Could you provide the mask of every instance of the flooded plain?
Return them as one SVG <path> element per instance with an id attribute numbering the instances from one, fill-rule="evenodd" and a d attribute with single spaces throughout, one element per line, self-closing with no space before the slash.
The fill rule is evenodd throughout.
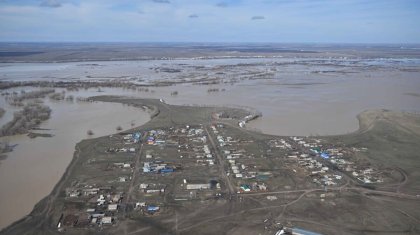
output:
<path id="1" fill-rule="evenodd" d="M 122 95 L 135 97 L 164 99 L 167 103 L 183 105 L 210 105 L 248 108 L 262 112 L 262 117 L 247 124 L 247 128 L 274 135 L 326 135 L 343 134 L 355 131 L 358 127 L 357 114 L 368 109 L 390 109 L 398 111 L 420 112 L 420 85 L 419 72 L 420 60 L 363 60 L 326 59 L 315 60 L 276 58 L 266 59 L 140 61 L 49 63 L 32 64 L 28 63 L 4 64 L 0 67 L 0 79 L 7 81 L 70 81 L 77 82 L 107 80 L 120 80 L 138 84 L 149 85 L 148 90 L 101 87 L 99 92 L 94 88 L 66 93 L 79 97 L 87 97 L 97 95 Z M 96 136 L 114 133 L 117 125 L 121 125 L 125 129 L 129 128 L 132 121 L 137 126 L 147 121 L 149 117 L 147 113 L 131 107 L 106 103 L 83 103 L 47 100 L 46 102 L 53 110 L 51 118 L 40 127 L 50 129 L 54 137 L 30 139 L 25 136 L 8 137 L 10 144 L 19 144 L 6 160 L 1 161 L 0 170 L 0 205 L 3 209 L 0 215 L 0 227 L 3 227 L 28 213 L 36 202 L 48 194 L 59 179 L 72 158 L 75 144 L 87 136 L 86 131 L 91 128 Z M 177 84 L 170 86 L 152 86 L 157 81 L 177 81 Z M 8 113 L 0 120 L 4 124 L 11 116 L 12 111 L 6 108 Z M 212 83 L 202 83 L 202 79 L 217 77 Z M 170 94 L 178 91 L 177 95 Z"/>
<path id="2" fill-rule="evenodd" d="M 341 134 L 355 131 L 358 127 L 356 115 L 365 110 L 380 108 L 414 112 L 420 111 L 419 95 L 420 91 L 420 59 L 391 58 L 363 59 L 330 58 L 275 58 L 227 59 L 185 59 L 163 60 L 50 63 L 4 63 L 0 68 L 0 79 L 7 81 L 65 81 L 69 82 L 104 81 L 122 81 L 130 83 L 147 85 L 150 92 L 140 92 L 129 90 L 101 88 L 104 94 L 126 95 L 149 98 L 162 98 L 172 104 L 238 106 L 245 106 L 262 112 L 263 117 L 251 123 L 247 127 L 270 134 L 285 135 L 326 135 Z M 159 87 L 153 86 L 159 81 L 172 86 Z M 84 96 L 100 94 L 82 91 Z M 177 91 L 179 95 L 171 96 L 172 91 Z M 216 88 L 218 92 L 207 92 Z"/>
<path id="3" fill-rule="evenodd" d="M 0 162 L 0 206 L 3 210 L 0 214 L 0 229 L 19 219 L 30 212 L 35 204 L 44 197 L 49 194 L 62 175 L 72 159 L 76 143 L 83 139 L 88 138 L 86 130 L 91 130 L 95 133 L 92 138 L 115 133 L 117 125 L 127 129 L 131 128 L 131 122 L 140 125 L 149 120 L 149 114 L 137 108 L 113 103 L 90 103 L 84 102 L 50 101 L 46 100 L 45 104 L 49 106 L 52 110 L 51 118 L 42 124 L 41 128 L 50 129 L 42 132 L 53 134 L 53 137 L 39 137 L 32 139 L 25 135 L 18 135 L 10 137 L 2 137 L 2 141 L 6 140 L 12 145 L 18 144 L 13 151 L 7 154 L 8 157 Z"/>

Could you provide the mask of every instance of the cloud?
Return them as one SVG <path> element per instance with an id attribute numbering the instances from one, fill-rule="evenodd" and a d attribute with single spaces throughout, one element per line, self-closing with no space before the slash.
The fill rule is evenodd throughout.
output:
<path id="1" fill-rule="evenodd" d="M 161 3 L 168 4 L 171 2 L 168 0 L 151 0 L 156 3 Z"/>
<path id="2" fill-rule="evenodd" d="M 224 8 L 228 6 L 229 5 L 225 2 L 220 2 L 216 4 L 217 7 L 221 7 Z"/>
<path id="3" fill-rule="evenodd" d="M 187 17 L 191 18 L 196 18 L 200 17 L 196 14 L 192 14 Z"/>
<path id="4" fill-rule="evenodd" d="M 254 16 L 250 19 L 253 20 L 263 20 L 266 18 L 263 16 Z"/>
<path id="5" fill-rule="evenodd" d="M 41 2 L 40 6 L 45 7 L 57 8 L 62 6 L 61 2 L 60 2 L 57 0 L 45 0 Z"/>

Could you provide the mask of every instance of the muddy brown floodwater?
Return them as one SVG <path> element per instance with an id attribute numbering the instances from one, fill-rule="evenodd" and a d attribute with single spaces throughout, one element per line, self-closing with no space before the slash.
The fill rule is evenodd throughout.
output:
<path id="1" fill-rule="evenodd" d="M 358 129 L 357 114 L 369 109 L 389 109 L 399 111 L 420 112 L 420 98 L 406 93 L 417 93 L 420 89 L 420 80 L 415 73 L 382 73 L 378 72 L 369 77 L 354 75 L 348 75 L 346 79 L 318 78 L 323 83 L 315 84 L 305 84 L 291 85 L 281 80 L 274 79 L 255 81 L 245 81 L 239 84 L 232 85 L 224 84 L 205 86 L 186 84 L 167 87 L 157 87 L 149 88 L 155 92 L 141 92 L 116 88 L 101 88 L 103 92 L 97 93 L 95 88 L 73 94 L 86 97 L 103 94 L 120 95 L 148 98 L 164 99 L 168 104 L 187 105 L 208 105 L 238 107 L 246 107 L 262 112 L 262 117 L 247 124 L 247 128 L 275 135 L 301 136 L 312 135 L 330 135 L 350 133 Z M 206 91 L 210 88 L 226 89 L 224 91 L 210 93 Z M 172 91 L 178 91 L 178 95 L 172 96 Z M 298 80 L 299 78 L 287 78 L 291 80 Z"/>
<path id="2" fill-rule="evenodd" d="M 165 60 L 121 61 L 51 63 L 4 63 L 0 69 L 0 80 L 23 81 L 85 81 L 90 80 L 99 81 L 116 79 L 120 81 L 127 81 L 139 84 L 152 84 L 156 81 L 174 81 L 183 82 L 201 78 L 220 78 L 220 84 L 210 85 L 194 85 L 188 83 L 167 87 L 151 87 L 155 92 L 138 92 L 130 90 L 100 88 L 104 93 L 87 92 L 91 95 L 106 94 L 127 95 L 146 98 L 162 98 L 171 104 L 185 104 L 235 106 L 247 106 L 262 112 L 263 117 L 248 124 L 246 128 L 255 129 L 269 134 L 286 135 L 328 135 L 341 134 L 355 131 L 358 127 L 356 115 L 365 110 L 382 108 L 400 111 L 420 112 L 420 81 L 419 77 L 420 59 L 390 58 L 357 59 L 335 58 L 284 58 L 220 59 L 208 60 L 183 59 Z M 263 75 L 262 77 L 250 78 L 249 74 L 264 74 L 269 71 L 273 76 Z M 206 91 L 212 88 L 225 89 L 225 91 L 209 93 Z M 162 72 L 162 67 L 181 71 L 179 72 Z M 179 91 L 177 96 L 169 95 L 174 91 Z"/>
<path id="3" fill-rule="evenodd" d="M 50 193 L 63 174 L 66 168 L 72 159 L 76 143 L 87 137 L 86 131 L 91 129 L 97 137 L 114 133 L 118 124 L 125 129 L 130 129 L 132 121 L 137 125 L 141 125 L 149 120 L 149 114 L 137 108 L 114 103 L 75 103 L 70 103 L 65 101 L 55 102 L 47 100 L 46 104 L 53 109 L 51 119 L 42 124 L 42 128 L 52 129 L 46 132 L 55 135 L 49 139 L 40 137 L 31 139 L 25 135 L 20 135 L 9 137 L 2 137 L 12 144 L 18 144 L 12 153 L 8 153 L 8 157 L 0 162 L 0 209 L 0 229 L 17 220 L 29 213 L 37 202 Z"/>

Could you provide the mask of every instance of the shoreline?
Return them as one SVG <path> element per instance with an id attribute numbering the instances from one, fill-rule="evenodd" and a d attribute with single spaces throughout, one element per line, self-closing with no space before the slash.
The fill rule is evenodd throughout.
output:
<path id="1" fill-rule="evenodd" d="M 54 109 L 54 113 L 51 119 L 41 125 L 42 129 L 50 129 L 46 131 L 36 131 L 36 133 L 50 133 L 56 135 L 52 138 L 31 138 L 27 134 L 3 138 L 2 142 L 8 140 L 10 145 L 19 144 L 12 152 L 7 153 L 8 158 L 1 161 L 2 173 L 1 184 L 5 190 L 1 193 L 3 213 L 1 215 L 1 229 L 31 212 L 35 204 L 45 197 L 49 195 L 66 170 L 73 158 L 76 144 L 82 140 L 90 138 L 85 131 L 91 129 L 95 131 L 95 137 L 116 133 L 116 127 L 122 126 L 124 130 L 131 129 L 134 124 L 140 125 L 150 119 L 150 111 L 116 103 L 92 102 L 74 103 L 52 101 Z M 68 113 L 68 109 L 74 112 Z"/>
<path id="2" fill-rule="evenodd" d="M 45 204 L 57 197 L 66 181 L 66 178 L 70 176 L 71 171 L 75 164 L 77 163 L 79 154 L 79 149 L 78 151 L 79 146 L 82 142 L 96 140 L 94 139 L 105 137 L 103 136 L 96 137 L 87 139 L 83 139 L 76 143 L 74 153 L 72 159 L 70 163 L 66 168 L 65 172 L 63 174 L 60 179 L 49 194 L 43 198 L 37 203 L 34 206 L 30 213 L 26 215 L 20 219 L 7 226 L 1 230 L 0 229 L 0 234 L 4 233 L 7 234 L 7 230 L 20 223 L 32 218 L 39 216 L 48 212 L 49 207 Z M 155 117 L 159 114 L 159 109 L 156 108 L 150 115 L 150 119 L 149 122 Z M 133 129 L 138 128 L 136 127 L 130 129 L 122 131 L 123 132 L 129 131 Z M 39 212 L 39 210 L 43 210 Z M 41 226 L 43 225 L 38 225 Z"/>

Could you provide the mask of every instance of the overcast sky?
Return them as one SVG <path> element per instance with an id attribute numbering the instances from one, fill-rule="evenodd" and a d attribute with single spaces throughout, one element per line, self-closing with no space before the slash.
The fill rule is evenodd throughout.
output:
<path id="1" fill-rule="evenodd" d="M 355 43 L 420 43 L 420 0 L 255 0 L 97 0 L 0 0 L 0 41 L 75 41 L 90 42 L 94 41 L 105 42 L 327 42 L 338 43 L 342 42 Z"/>

